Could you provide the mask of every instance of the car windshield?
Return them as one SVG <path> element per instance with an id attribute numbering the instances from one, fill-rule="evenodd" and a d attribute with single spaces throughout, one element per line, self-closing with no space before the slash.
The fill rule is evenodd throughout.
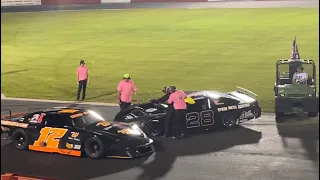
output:
<path id="1" fill-rule="evenodd" d="M 85 112 L 83 116 L 77 117 L 74 121 L 75 125 L 81 127 L 81 126 L 85 126 L 91 124 L 103 121 L 105 121 L 104 118 L 97 113 L 93 111 L 89 110 Z"/>
<path id="2" fill-rule="evenodd" d="M 290 71 L 289 73 L 290 65 L 287 63 L 283 63 L 285 64 L 279 64 L 278 67 L 278 74 L 279 78 L 289 78 Z M 303 69 L 304 67 L 304 72 L 306 72 L 309 76 L 313 77 L 314 76 L 313 73 L 313 64 L 302 63 Z M 296 69 L 294 69 L 292 73 L 296 72 Z"/>

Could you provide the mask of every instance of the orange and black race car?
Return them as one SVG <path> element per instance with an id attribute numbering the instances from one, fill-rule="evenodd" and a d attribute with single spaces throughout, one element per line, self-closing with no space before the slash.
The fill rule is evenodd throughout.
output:
<path id="1" fill-rule="evenodd" d="M 10 116 L 6 119 L 1 118 L 1 133 L 7 133 L 14 147 L 21 150 L 30 150 L 43 152 L 56 153 L 74 156 L 80 156 L 85 155 L 93 159 L 102 157 L 121 158 L 133 158 L 154 153 L 153 140 L 147 137 L 143 131 L 136 126 L 125 123 L 121 123 L 105 121 L 98 113 L 90 110 L 78 108 L 51 108 L 43 110 L 25 114 L 18 117 L 12 118 L 10 110 Z"/>

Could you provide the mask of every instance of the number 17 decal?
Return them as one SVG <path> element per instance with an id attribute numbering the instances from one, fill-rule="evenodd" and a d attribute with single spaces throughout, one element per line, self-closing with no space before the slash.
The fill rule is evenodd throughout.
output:
<path id="1" fill-rule="evenodd" d="M 59 143 L 61 138 L 65 135 L 68 130 L 69 129 L 60 128 L 56 128 L 46 127 L 41 129 L 39 139 L 35 141 L 33 145 L 36 146 L 42 146 L 42 143 L 46 143 L 46 146 L 44 147 L 53 148 L 58 148 Z"/>
<path id="2" fill-rule="evenodd" d="M 186 114 L 186 127 L 189 128 L 194 128 L 202 126 L 209 126 L 213 124 L 214 124 L 214 112 L 211 110 L 207 110 L 205 111 L 201 111 L 200 113 L 196 112 L 191 112 Z"/>

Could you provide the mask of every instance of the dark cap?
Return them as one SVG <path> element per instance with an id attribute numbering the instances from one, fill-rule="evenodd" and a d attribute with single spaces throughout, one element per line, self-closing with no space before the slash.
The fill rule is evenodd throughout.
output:
<path id="1" fill-rule="evenodd" d="M 80 60 L 80 64 L 85 64 L 84 60 Z"/>

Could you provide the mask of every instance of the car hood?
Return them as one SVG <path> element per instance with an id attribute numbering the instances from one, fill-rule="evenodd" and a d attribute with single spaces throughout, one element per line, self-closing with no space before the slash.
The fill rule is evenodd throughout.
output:
<path id="1" fill-rule="evenodd" d="M 139 127 L 127 123 L 119 122 L 113 122 L 103 121 L 101 122 L 93 123 L 89 125 L 86 126 L 85 129 L 101 135 L 109 135 L 114 137 L 129 136 L 136 136 L 138 137 L 145 136 L 145 135 Z"/>

